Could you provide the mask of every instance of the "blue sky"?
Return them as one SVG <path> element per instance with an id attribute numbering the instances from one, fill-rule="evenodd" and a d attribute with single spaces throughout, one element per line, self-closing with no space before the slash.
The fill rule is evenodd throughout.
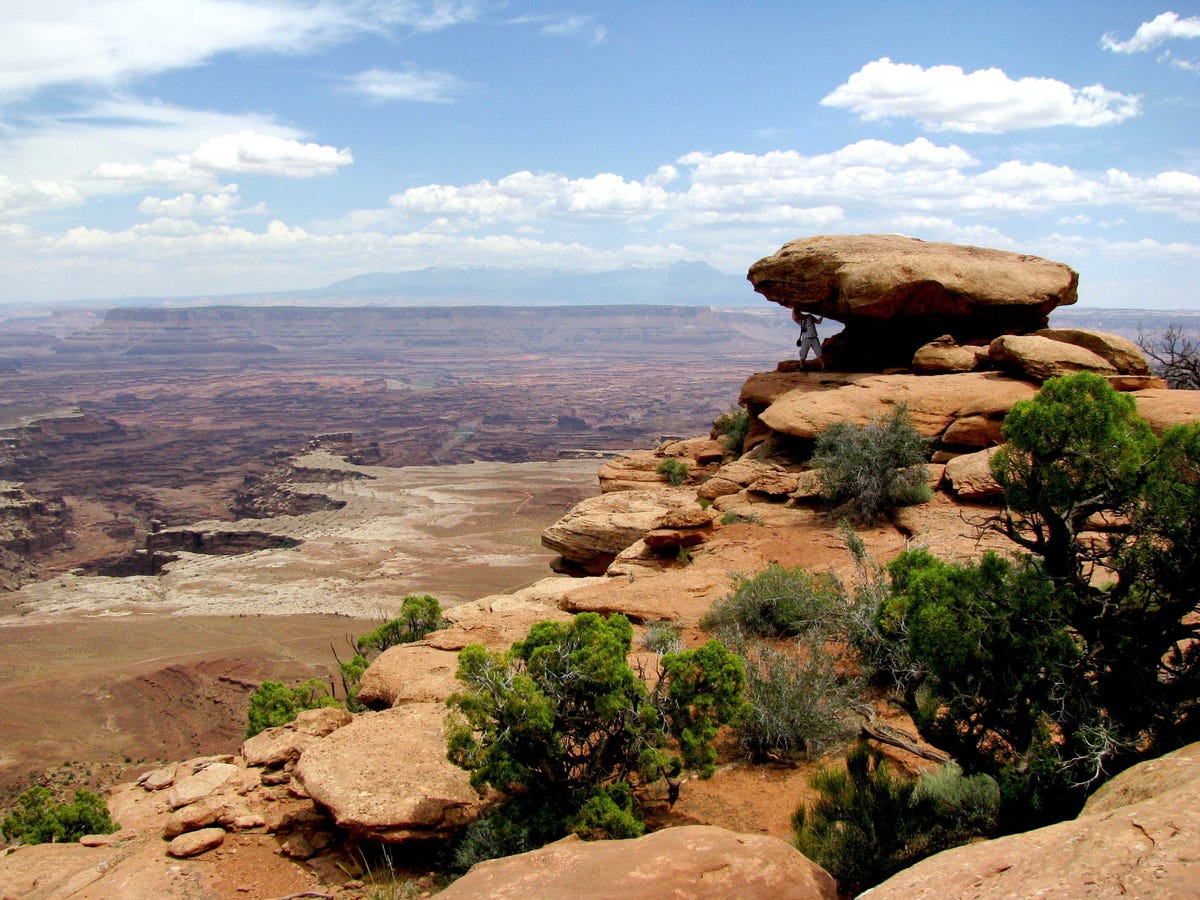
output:
<path id="1" fill-rule="evenodd" d="M 1200 4 L 1123 2 L 560 2 L 422 0 L 6 0 L 0 7 L 0 302 L 141 296 L 190 296 L 310 288 L 365 272 L 463 265 L 560 267 L 587 271 L 697 259 L 736 274 L 789 239 L 823 233 L 894 233 L 1045 255 L 1080 270 L 1082 304 L 1200 310 Z"/>

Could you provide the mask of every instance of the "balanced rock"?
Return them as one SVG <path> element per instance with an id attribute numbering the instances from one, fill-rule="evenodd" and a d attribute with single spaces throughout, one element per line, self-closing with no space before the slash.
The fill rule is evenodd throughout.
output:
<path id="1" fill-rule="evenodd" d="M 352 723 L 334 732 L 302 755 L 296 767 L 295 776 L 314 802 L 328 811 L 338 826 L 359 838 L 389 842 L 442 837 L 467 825 L 477 817 L 481 801 L 468 782 L 468 773 L 447 761 L 443 726 L 448 709 L 441 703 L 412 703 L 379 712 L 359 713 Z"/>
<path id="2" fill-rule="evenodd" d="M 444 900 L 554 898 L 569 900 L 620 898 L 654 900 L 671 897 L 782 900 L 835 900 L 838 894 L 832 877 L 785 842 L 770 836 L 739 834 L 713 826 L 692 825 L 665 829 L 637 839 L 585 842 L 574 835 L 528 853 L 482 862 L 439 895 Z"/>
<path id="3" fill-rule="evenodd" d="M 1131 768 L 1097 791 L 1077 818 L 1035 830 L 943 851 L 903 871 L 869 891 L 870 900 L 915 900 L 939 898 L 1030 897 L 1160 898 L 1195 897 L 1200 883 L 1200 744 L 1193 744 L 1160 758 Z"/>
<path id="4" fill-rule="evenodd" d="M 825 235 L 789 242 L 774 254 L 753 264 L 747 274 L 755 290 L 771 301 L 843 322 L 846 328 L 831 344 L 831 361 L 841 368 L 878 369 L 909 364 L 916 349 L 942 335 L 951 334 L 960 343 L 991 339 L 1005 333 L 1028 333 L 1045 326 L 1052 309 L 1077 302 L 1078 274 L 1064 264 L 1034 256 L 956 244 L 930 242 L 894 235 Z"/>

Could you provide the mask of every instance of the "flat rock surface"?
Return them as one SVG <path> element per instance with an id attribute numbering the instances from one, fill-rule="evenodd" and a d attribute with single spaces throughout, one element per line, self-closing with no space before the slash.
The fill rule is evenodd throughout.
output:
<path id="1" fill-rule="evenodd" d="M 525 854 L 481 863 L 439 895 L 449 900 L 500 898 L 642 898 L 650 900 L 667 897 L 715 898 L 837 900 L 837 890 L 832 877 L 785 842 L 773 837 L 739 834 L 710 826 L 688 826 L 666 829 L 632 840 L 585 842 L 573 836 Z"/>

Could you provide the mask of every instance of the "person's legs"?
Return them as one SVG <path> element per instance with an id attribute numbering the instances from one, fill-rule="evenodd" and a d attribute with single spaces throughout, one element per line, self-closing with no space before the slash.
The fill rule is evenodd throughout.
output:
<path id="1" fill-rule="evenodd" d="M 824 371 L 824 366 L 821 349 L 820 342 L 816 340 L 806 338 L 801 340 L 800 349 L 800 357 L 802 369 L 807 371 L 807 357 L 810 350 L 813 352 L 814 358 L 820 369 Z"/>

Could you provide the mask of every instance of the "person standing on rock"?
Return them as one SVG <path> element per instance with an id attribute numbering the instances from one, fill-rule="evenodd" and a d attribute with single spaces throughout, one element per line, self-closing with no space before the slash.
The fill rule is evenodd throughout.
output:
<path id="1" fill-rule="evenodd" d="M 823 321 L 823 317 L 812 315 L 797 308 L 792 311 L 792 318 L 801 328 L 800 337 L 795 341 L 799 348 L 799 353 L 802 369 L 807 370 L 807 356 L 810 349 L 813 353 L 815 361 L 820 369 L 824 371 L 824 363 L 822 355 L 821 345 L 816 326 Z"/>

